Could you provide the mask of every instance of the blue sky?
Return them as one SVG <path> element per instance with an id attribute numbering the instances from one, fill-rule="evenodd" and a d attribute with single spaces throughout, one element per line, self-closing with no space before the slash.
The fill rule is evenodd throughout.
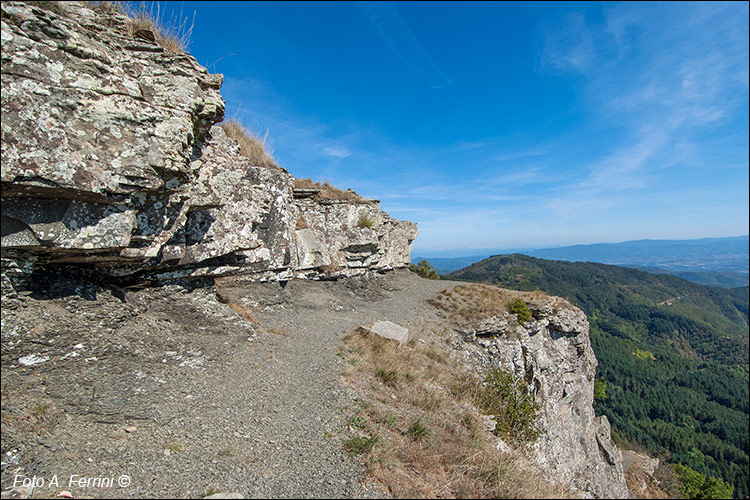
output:
<path id="1" fill-rule="evenodd" d="M 212 72 L 223 73 L 227 114 L 262 136 L 267 132 L 276 161 L 297 177 L 309 177 L 377 199 L 392 217 L 418 222 L 420 234 L 413 247 L 416 255 L 441 251 L 541 247 L 641 239 L 680 239 L 739 235 L 748 233 L 748 3 L 484 3 L 396 3 L 172 2 L 195 20 L 189 52 Z"/>

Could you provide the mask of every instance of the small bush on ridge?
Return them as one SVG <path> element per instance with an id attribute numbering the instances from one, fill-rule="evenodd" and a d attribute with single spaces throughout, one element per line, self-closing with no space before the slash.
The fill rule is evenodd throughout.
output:
<path id="1" fill-rule="evenodd" d="M 512 301 L 508 304 L 508 311 L 516 315 L 520 323 L 522 324 L 531 319 L 532 314 L 525 302 L 519 298 Z"/>
<path id="2" fill-rule="evenodd" d="M 494 416 L 497 422 L 495 434 L 520 444 L 535 442 L 543 431 L 535 424 L 540 414 L 539 405 L 535 403 L 533 397 L 529 392 L 525 383 L 511 373 L 501 369 L 495 368 L 487 372 L 484 383 L 478 390 L 477 399 L 477 406 L 489 414 Z"/>
<path id="3" fill-rule="evenodd" d="M 409 269 L 413 272 L 424 278 L 436 280 L 440 280 L 440 276 L 435 268 L 426 260 L 422 260 L 416 264 L 410 264 Z"/>

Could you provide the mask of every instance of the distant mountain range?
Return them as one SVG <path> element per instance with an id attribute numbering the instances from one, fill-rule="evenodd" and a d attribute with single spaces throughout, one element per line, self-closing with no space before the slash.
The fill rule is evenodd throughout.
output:
<path id="1" fill-rule="evenodd" d="M 710 286 L 735 287 L 748 285 L 750 254 L 749 248 L 750 242 L 748 235 L 735 237 L 694 239 L 688 240 L 640 240 L 617 243 L 607 243 L 580 245 L 543 249 L 522 249 L 514 251 L 500 251 L 495 253 L 517 253 L 545 259 L 578 262 L 593 262 L 635 268 L 654 273 L 672 274 L 697 283 Z M 413 257 L 414 262 L 424 259 L 428 260 L 442 275 L 461 269 L 486 258 L 494 254 L 489 252 L 462 257 Z"/>

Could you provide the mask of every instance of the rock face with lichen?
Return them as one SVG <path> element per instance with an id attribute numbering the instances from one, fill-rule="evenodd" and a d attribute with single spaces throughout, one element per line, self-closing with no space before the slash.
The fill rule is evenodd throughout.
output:
<path id="1" fill-rule="evenodd" d="M 281 169 L 260 168 L 241 155 L 237 144 L 215 124 L 224 119 L 224 102 L 219 91 L 223 75 L 210 74 L 189 54 L 167 52 L 155 42 L 153 33 L 128 30 L 129 17 L 115 11 L 94 10 L 83 2 L 2 2 L 2 251 L 5 282 L 20 283 L 30 271 L 49 264 L 81 264 L 122 280 L 159 280 L 246 273 L 263 280 L 299 277 L 346 276 L 407 266 L 416 225 L 391 219 L 374 200 L 319 200 L 308 190 L 295 190 L 293 177 Z M 359 224 L 362 216 L 372 224 Z"/>
<path id="2" fill-rule="evenodd" d="M 533 317 L 522 324 L 511 314 L 491 318 L 458 330 L 462 340 L 454 343 L 470 365 L 482 369 L 492 366 L 509 372 L 527 383 L 540 409 L 538 427 L 544 431 L 532 447 L 532 455 L 541 469 L 547 471 L 557 480 L 576 489 L 582 495 L 597 498 L 632 498 L 625 482 L 621 454 L 611 439 L 609 422 L 605 416 L 597 417 L 593 408 L 595 372 L 597 363 L 589 338 L 589 322 L 582 311 L 560 297 L 544 297 L 528 301 Z"/>

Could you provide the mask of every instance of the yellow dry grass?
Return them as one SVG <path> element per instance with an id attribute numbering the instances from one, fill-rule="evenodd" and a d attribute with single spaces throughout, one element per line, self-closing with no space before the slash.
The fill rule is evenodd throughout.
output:
<path id="1" fill-rule="evenodd" d="M 475 324 L 493 317 L 501 318 L 505 315 L 512 321 L 515 315 L 508 315 L 508 306 L 515 299 L 519 297 L 533 309 L 537 308 L 549 300 L 549 296 L 540 291 L 535 291 L 523 293 L 508 290 L 484 284 L 473 283 L 466 285 L 461 285 L 449 290 L 445 290 L 427 302 L 446 313 L 453 322 L 460 325 Z"/>
<path id="2" fill-rule="evenodd" d="M 250 133 L 237 119 L 228 119 L 220 125 L 228 137 L 237 141 L 239 145 L 241 154 L 247 158 L 256 166 L 267 168 L 280 169 L 271 156 L 267 138 L 267 134 L 261 139 Z"/>
<path id="3" fill-rule="evenodd" d="M 394 497 L 427 498 L 562 498 L 570 496 L 570 491 L 556 484 L 552 484 L 540 473 L 527 464 L 520 453 L 501 454 L 495 447 L 492 434 L 486 431 L 474 403 L 477 379 L 451 358 L 440 344 L 430 345 L 410 341 L 405 346 L 360 330 L 346 336 L 340 354 L 350 365 L 344 376 L 345 383 L 355 388 L 361 396 L 354 432 L 369 438 L 377 436 L 376 444 L 363 455 L 368 474 Z"/>
<path id="4" fill-rule="evenodd" d="M 309 228 L 309 226 L 304 216 L 300 214 L 297 218 L 295 226 L 295 230 L 299 230 Z"/>
<path id="5" fill-rule="evenodd" d="M 514 297 L 513 292 L 495 287 L 481 284 L 459 285 L 451 290 L 447 290 L 429 300 L 432 305 L 449 313 L 452 319 L 458 321 L 475 322 L 485 320 L 494 316 L 501 317 L 507 312 L 507 306 Z"/>
<path id="6" fill-rule="evenodd" d="M 149 32 L 153 34 L 153 38 L 167 53 L 180 54 L 186 52 L 190 42 L 195 19 L 195 11 L 190 25 L 188 25 L 188 17 L 184 16 L 182 10 L 178 14 L 176 13 L 169 19 L 165 18 L 166 4 L 163 9 L 160 2 L 140 2 L 136 3 L 122 2 L 102 2 L 98 10 L 103 13 L 108 12 L 124 12 L 130 19 L 127 28 L 129 36 L 137 36 L 141 33 L 146 36 Z"/>
<path id="7" fill-rule="evenodd" d="M 327 181 L 322 184 L 318 182 L 314 182 L 309 178 L 303 179 L 295 179 L 294 184 L 294 188 L 307 189 L 319 189 L 320 191 L 314 198 L 319 201 L 328 200 L 335 200 L 346 201 L 354 203 L 369 203 L 372 201 L 363 198 L 354 191 L 350 189 L 344 190 L 339 189 L 329 184 Z"/>

